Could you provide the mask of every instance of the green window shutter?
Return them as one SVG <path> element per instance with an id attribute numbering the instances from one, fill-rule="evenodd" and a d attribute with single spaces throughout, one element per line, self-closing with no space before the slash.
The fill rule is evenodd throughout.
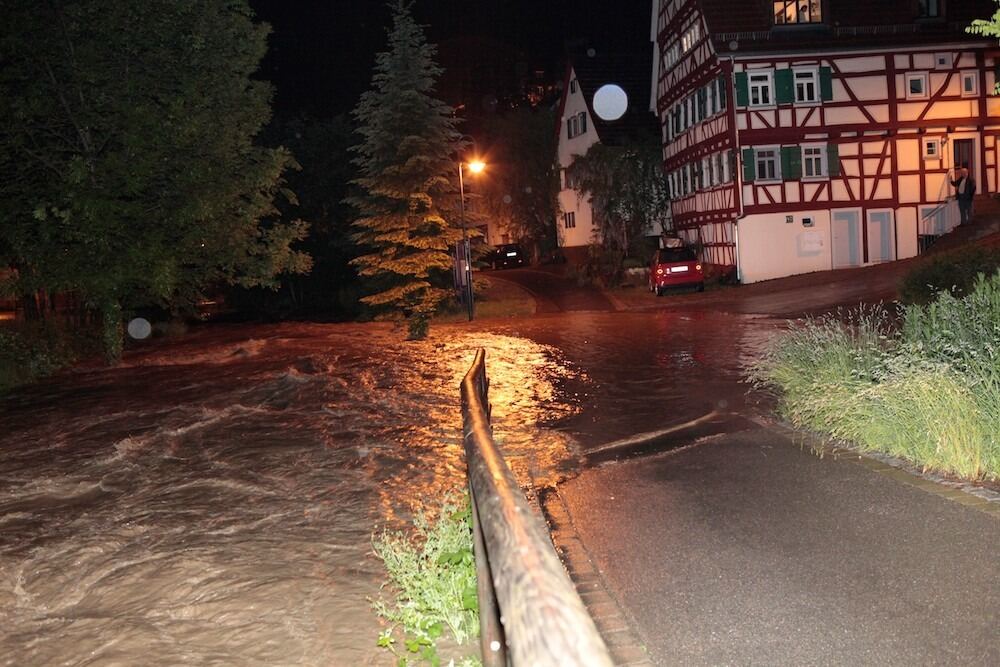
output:
<path id="1" fill-rule="evenodd" d="M 746 148 L 742 150 L 743 162 L 743 182 L 751 182 L 755 180 L 755 174 L 754 151 L 752 148 Z"/>
<path id="2" fill-rule="evenodd" d="M 832 71 L 830 67 L 819 67 L 819 79 L 821 98 L 824 101 L 831 101 L 833 98 L 832 83 Z"/>
<path id="3" fill-rule="evenodd" d="M 781 175 L 783 180 L 793 180 L 801 178 L 801 149 L 797 146 L 785 146 L 781 148 Z"/>
<path id="4" fill-rule="evenodd" d="M 839 158 L 839 150 L 837 144 L 828 144 L 827 147 L 828 169 L 830 177 L 839 177 L 841 172 Z"/>
<path id="5" fill-rule="evenodd" d="M 734 75 L 735 93 L 736 99 L 736 105 L 742 107 L 748 106 L 749 99 L 748 76 L 746 72 L 736 72 Z"/>
<path id="6" fill-rule="evenodd" d="M 793 81 L 792 70 L 788 69 L 776 70 L 774 76 L 776 100 L 777 104 L 787 104 L 794 102 Z"/>

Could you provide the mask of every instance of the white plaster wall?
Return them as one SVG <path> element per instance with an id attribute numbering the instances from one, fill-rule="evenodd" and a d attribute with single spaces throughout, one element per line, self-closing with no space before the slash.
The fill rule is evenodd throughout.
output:
<path id="1" fill-rule="evenodd" d="M 558 239 L 560 247 L 590 245 L 594 236 L 594 230 L 592 208 L 588 198 L 574 190 L 563 190 L 559 194 L 560 213 L 557 220 Z M 562 212 L 574 212 L 576 216 L 575 223 L 575 228 L 565 229 Z"/>
<path id="2" fill-rule="evenodd" d="M 561 168 L 566 168 L 571 165 L 575 156 L 585 154 L 590 147 L 599 141 L 581 89 L 577 84 L 575 92 L 570 92 L 570 87 L 567 88 L 565 102 L 559 128 L 558 161 Z M 558 198 L 561 210 L 555 222 L 560 246 L 578 246 L 590 244 L 594 234 L 592 209 L 588 199 L 575 190 L 564 189 L 560 191 Z M 587 113 L 587 132 L 568 139 L 566 119 L 576 115 L 582 112 Z M 565 229 L 562 212 L 575 212 L 575 228 Z M 575 81 L 576 77 L 575 72 L 571 70 L 570 81 Z"/>
<path id="3" fill-rule="evenodd" d="M 739 256 L 742 282 L 749 283 L 791 275 L 827 270 L 831 269 L 830 234 L 830 210 L 814 210 L 794 213 L 792 223 L 785 222 L 786 214 L 771 214 L 751 215 L 738 222 L 739 240 Z M 802 217 L 812 217 L 813 227 L 802 227 Z"/>

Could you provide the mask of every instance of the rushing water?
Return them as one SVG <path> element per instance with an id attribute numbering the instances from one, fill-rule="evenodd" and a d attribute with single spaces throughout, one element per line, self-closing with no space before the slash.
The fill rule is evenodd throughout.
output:
<path id="1" fill-rule="evenodd" d="M 417 509 L 464 483 L 458 387 L 477 346 L 487 348 L 496 438 L 522 479 L 545 485 L 573 471 L 579 450 L 627 432 L 684 419 L 743 395 L 733 384 L 741 363 L 732 351 L 744 337 L 761 338 L 749 321 L 718 316 L 577 314 L 490 326 L 489 331 L 459 326 L 436 328 L 428 342 L 401 342 L 399 333 L 381 325 L 292 325 L 212 328 L 130 353 L 120 368 L 81 370 L 0 400 L 0 665 L 361 665 L 387 662 L 373 646 L 379 627 L 366 599 L 377 595 L 383 572 L 370 553 L 370 536 L 377 525 L 397 526 Z"/>

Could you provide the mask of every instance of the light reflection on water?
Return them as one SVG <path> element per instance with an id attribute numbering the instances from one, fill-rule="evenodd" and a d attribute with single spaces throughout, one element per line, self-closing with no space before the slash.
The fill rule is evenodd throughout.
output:
<path id="1" fill-rule="evenodd" d="M 382 580 L 381 566 L 370 556 L 370 537 L 377 524 L 397 526 L 417 509 L 436 504 L 444 491 L 464 485 L 458 386 L 479 346 L 486 347 L 495 437 L 521 480 L 545 485 L 574 470 L 579 451 L 639 431 L 670 425 L 713 409 L 724 399 L 741 408 L 743 389 L 735 385 L 743 360 L 774 328 L 743 318 L 701 314 L 576 314 L 511 322 L 434 328 L 431 340 L 408 344 L 385 325 L 285 325 L 210 329 L 130 355 L 122 368 L 79 372 L 0 401 L 5 420 L 0 445 L 0 662 L 9 665 L 74 664 L 214 665 L 359 665 L 385 662 L 373 645 L 380 626 L 367 605 Z"/>
<path id="2" fill-rule="evenodd" d="M 569 374 L 554 350 L 522 338 L 439 328 L 430 342 L 406 343 L 386 326 L 288 325 L 198 332 L 192 339 L 131 355 L 123 368 L 82 372 L 5 400 L 0 470 L 0 664 L 307 664 L 376 664 L 386 658 L 373 649 L 378 626 L 365 598 L 377 595 L 382 570 L 367 552 L 375 524 L 395 524 L 464 482 L 458 386 L 478 345 L 488 348 L 497 436 L 514 462 L 526 457 L 537 471 L 553 471 L 572 458 L 568 436 L 536 426 L 545 417 L 571 414 L 576 408 L 556 397 L 552 381 Z"/>

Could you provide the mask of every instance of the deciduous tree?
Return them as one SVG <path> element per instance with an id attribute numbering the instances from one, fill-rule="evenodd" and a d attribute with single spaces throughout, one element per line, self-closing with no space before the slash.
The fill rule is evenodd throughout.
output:
<path id="1" fill-rule="evenodd" d="M 969 33 L 1000 38 L 1000 6 L 998 9 L 990 19 L 977 19 L 966 29 Z M 994 94 L 1000 95 L 1000 79 L 995 83 Z M 1000 0 L 996 2 L 1000 5 Z"/>
<path id="2" fill-rule="evenodd" d="M 661 164 L 661 150 L 656 140 L 638 141 L 619 146 L 612 146 L 596 143 L 582 156 L 576 156 L 570 168 L 571 175 L 580 190 L 591 196 L 597 238 L 594 241 L 602 246 L 611 264 L 609 280 L 614 283 L 620 278 L 624 259 L 637 241 L 646 233 L 658 234 L 664 231 L 669 199 Z"/>
<path id="3" fill-rule="evenodd" d="M 291 247 L 307 233 L 305 223 L 268 224 L 277 194 L 293 197 L 283 186 L 283 172 L 294 163 L 288 151 L 254 146 L 254 138 L 269 117 L 270 85 L 252 78 L 266 49 L 267 26 L 255 24 L 245 0 L 12 0 L 4 5 L 4 27 L 0 39 L 0 205 L 0 261 L 13 267 L 12 288 L 21 293 L 42 290 L 77 293 L 87 306 L 103 313 L 107 353 L 112 360 L 120 353 L 122 311 L 153 304 L 171 307 L 193 302 L 209 284 L 274 285 L 277 273 L 308 270 L 309 258 Z"/>

